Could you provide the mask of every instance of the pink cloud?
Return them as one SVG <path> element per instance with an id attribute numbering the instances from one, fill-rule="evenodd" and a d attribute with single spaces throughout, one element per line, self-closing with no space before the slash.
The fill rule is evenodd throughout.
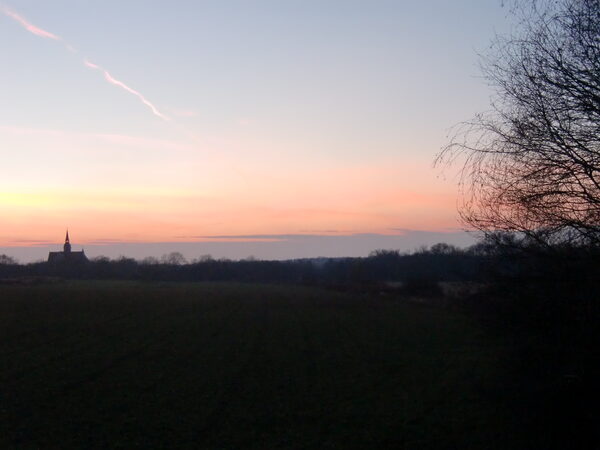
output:
<path id="1" fill-rule="evenodd" d="M 176 151 L 192 151 L 196 149 L 196 147 L 179 142 L 166 140 L 116 134 L 90 134 L 89 136 L 119 145 L 132 146 L 142 148 L 158 148 Z"/>
<path id="2" fill-rule="evenodd" d="M 163 114 L 150 102 L 139 92 L 131 88 L 121 81 L 114 78 L 108 71 L 97 65 L 87 60 L 84 60 L 84 65 L 89 68 L 100 71 L 103 73 L 105 80 L 112 84 L 121 88 L 135 96 L 138 97 L 141 102 L 149 108 L 153 113 L 155 115 L 166 121 L 171 120 Z"/>
<path id="3" fill-rule="evenodd" d="M 7 126 L 0 125 L 0 134 L 4 133 L 22 136 L 38 136 L 50 138 L 90 140 L 94 139 L 100 140 L 121 146 L 135 147 L 141 149 L 158 149 L 187 152 L 197 150 L 197 147 L 178 141 L 174 141 L 144 137 L 118 134 L 102 133 L 82 133 L 55 129 L 33 128 L 29 127 Z"/>
<path id="4" fill-rule="evenodd" d="M 64 132 L 60 130 L 43 129 L 39 129 L 27 127 L 9 126 L 0 126 L 0 133 L 9 133 L 19 135 L 40 135 L 49 136 L 60 137 L 64 136 Z"/>
<path id="5" fill-rule="evenodd" d="M 24 18 L 12 10 L 4 6 L 0 6 L 2 13 L 18 22 L 21 26 L 30 32 L 38 36 L 49 39 L 60 41 L 63 39 L 51 33 L 33 25 Z"/>
<path id="6" fill-rule="evenodd" d="M 131 94 L 136 96 L 139 100 L 151 110 L 154 115 L 166 121 L 170 120 L 167 116 L 163 114 L 149 101 L 139 92 L 131 88 L 121 81 L 113 77 L 108 71 L 97 65 L 87 60 L 82 61 L 86 67 L 102 72 L 106 81 L 125 90 Z M 64 41 L 60 37 L 33 25 L 24 18 L 14 11 L 6 6 L 0 5 L 0 12 L 16 21 L 24 28 L 28 31 L 40 37 L 60 41 Z M 67 50 L 72 53 L 77 53 L 77 50 L 71 45 L 65 42 L 63 42 Z"/>
<path id="7" fill-rule="evenodd" d="M 282 242 L 287 239 L 274 237 L 272 238 L 266 238 L 240 237 L 220 237 L 202 236 L 198 237 L 190 236 L 188 237 L 184 236 L 178 238 L 186 240 L 192 240 L 192 242 Z"/>
<path id="8" fill-rule="evenodd" d="M 84 64 L 86 67 L 98 70 L 103 70 L 97 65 L 92 63 L 87 60 L 84 60 Z"/>

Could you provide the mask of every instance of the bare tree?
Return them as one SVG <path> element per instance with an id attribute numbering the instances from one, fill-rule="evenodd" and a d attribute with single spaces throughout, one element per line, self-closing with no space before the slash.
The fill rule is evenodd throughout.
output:
<path id="1" fill-rule="evenodd" d="M 488 234 L 500 231 L 517 231 L 541 244 L 569 243 L 599 246 L 600 242 L 600 0 L 538 0 L 515 2 L 514 11 L 520 21 L 516 32 L 509 36 L 497 37 L 492 46 L 491 56 L 482 58 L 483 75 L 495 90 L 490 111 L 477 115 L 472 121 L 459 125 L 450 142 L 436 158 L 436 165 L 462 162 L 460 215 L 466 225 Z"/>
<path id="2" fill-rule="evenodd" d="M 171 252 L 171 253 L 163 255 L 160 260 L 161 264 L 178 265 L 183 265 L 187 263 L 187 261 L 183 255 L 179 252 Z"/>
<path id="3" fill-rule="evenodd" d="M 17 264 L 17 260 L 14 258 L 4 254 L 0 254 L 0 265 L 15 265 Z"/>

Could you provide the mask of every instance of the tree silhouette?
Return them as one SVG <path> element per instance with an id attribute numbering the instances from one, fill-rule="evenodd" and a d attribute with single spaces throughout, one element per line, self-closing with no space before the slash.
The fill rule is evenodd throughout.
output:
<path id="1" fill-rule="evenodd" d="M 17 262 L 15 258 L 9 256 L 4 254 L 0 254 L 0 264 L 5 265 L 13 265 L 17 264 Z"/>
<path id="2" fill-rule="evenodd" d="M 489 234 L 500 231 L 521 232 L 528 240 L 547 245 L 567 243 L 600 246 L 600 0 L 520 1 L 513 11 L 519 19 L 517 31 L 508 36 L 497 37 L 492 46 L 492 55 L 482 59 L 483 75 L 495 90 L 490 112 L 477 115 L 473 120 L 458 126 L 450 142 L 437 157 L 436 164 L 462 162 L 461 183 L 462 203 L 459 214 L 466 225 Z"/>

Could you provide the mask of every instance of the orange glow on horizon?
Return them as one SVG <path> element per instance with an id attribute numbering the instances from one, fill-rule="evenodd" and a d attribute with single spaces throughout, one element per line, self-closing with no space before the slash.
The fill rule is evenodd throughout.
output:
<path id="1" fill-rule="evenodd" d="M 426 158 L 392 158 L 350 163 L 309 159 L 299 161 L 273 162 L 275 148 L 261 148 L 237 142 L 235 158 L 232 153 L 206 156 L 195 144 L 182 141 L 110 134 L 92 134 L 8 127 L 0 128 L 0 133 L 16 146 L 25 140 L 30 146 L 56 149 L 50 164 L 56 159 L 75 165 L 94 157 L 96 164 L 88 171 L 64 170 L 64 177 L 56 177 L 52 169 L 65 170 L 61 163 L 48 169 L 41 164 L 33 167 L 23 163 L 22 170 L 30 170 L 30 183 L 24 183 L 17 173 L 9 174 L 0 187 L 0 246 L 41 245 L 47 242 L 60 244 L 64 228 L 69 228 L 77 245 L 111 242 L 183 242 L 221 239 L 224 235 L 237 242 L 259 238 L 242 236 L 264 236 L 277 240 L 280 235 L 305 234 L 349 235 L 360 234 L 398 234 L 400 229 L 442 231 L 457 228 L 455 194 L 447 191 L 447 185 L 437 180 Z"/>
<path id="2" fill-rule="evenodd" d="M 153 192 L 143 193 L 135 190 L 103 193 L 91 190 L 64 191 L 0 192 L 0 212 L 3 218 L 0 246 L 37 245 L 41 242 L 59 242 L 66 227 L 73 230 L 75 242 L 80 245 L 105 242 L 175 242 L 223 240 L 232 241 L 244 241 L 260 239 L 278 239 L 278 235 L 305 234 L 349 235 L 367 233 L 398 234 L 400 228 L 434 231 L 441 231 L 457 227 L 453 219 L 454 204 L 451 196 L 420 194 L 399 190 L 366 192 L 337 202 L 335 198 L 325 198 L 319 203 L 309 195 L 307 199 L 298 198 L 291 204 L 285 204 L 286 192 L 254 202 L 251 197 L 196 195 L 158 189 Z M 245 237 L 254 235 L 267 236 L 267 238 Z"/>

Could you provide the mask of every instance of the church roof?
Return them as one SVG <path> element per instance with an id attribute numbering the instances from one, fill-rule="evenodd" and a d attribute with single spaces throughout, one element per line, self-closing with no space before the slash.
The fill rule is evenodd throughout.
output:
<path id="1" fill-rule="evenodd" d="M 49 252 L 48 258 L 48 262 L 53 263 L 69 262 L 70 263 L 80 263 L 87 262 L 88 259 L 83 250 L 81 251 L 67 252 L 61 251 L 53 252 Z"/>

